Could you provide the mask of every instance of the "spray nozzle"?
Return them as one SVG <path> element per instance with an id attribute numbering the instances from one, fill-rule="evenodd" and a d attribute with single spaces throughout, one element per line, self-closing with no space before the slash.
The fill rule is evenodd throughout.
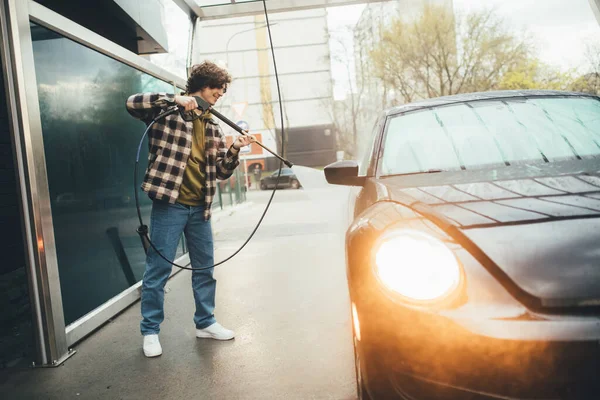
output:
<path id="1" fill-rule="evenodd" d="M 204 112 L 205 111 L 206 111 L 212 106 L 209 103 L 199 96 L 193 96 L 196 101 L 198 105 L 198 109 Z"/>

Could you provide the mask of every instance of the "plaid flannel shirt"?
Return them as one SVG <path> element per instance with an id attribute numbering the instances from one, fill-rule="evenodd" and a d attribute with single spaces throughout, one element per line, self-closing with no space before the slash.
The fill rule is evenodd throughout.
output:
<path id="1" fill-rule="evenodd" d="M 175 203 L 179 195 L 179 190 L 192 146 L 193 122 L 184 121 L 179 112 L 163 118 L 156 122 L 148 133 L 149 149 L 148 166 L 141 188 L 151 199 L 166 200 L 171 204 Z M 209 220 L 211 215 L 211 207 L 216 191 L 217 179 L 225 180 L 229 178 L 239 164 L 239 151 L 232 146 L 228 149 L 221 129 L 214 118 L 206 121 L 205 130 L 206 187 L 204 220 Z M 127 100 L 126 107 L 128 112 L 134 117 L 141 120 L 147 125 L 161 112 L 174 104 L 175 95 L 164 93 L 143 93 L 131 95 Z"/>

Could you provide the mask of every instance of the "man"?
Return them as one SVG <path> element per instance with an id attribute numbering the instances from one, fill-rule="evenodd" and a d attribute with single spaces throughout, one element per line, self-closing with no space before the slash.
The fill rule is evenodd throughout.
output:
<path id="1" fill-rule="evenodd" d="M 212 232 L 210 220 L 212 203 L 216 190 L 216 179 L 228 179 L 239 164 L 239 150 L 254 141 L 254 137 L 241 135 L 234 142 L 230 148 L 226 148 L 224 136 L 218 124 L 208 112 L 192 122 L 185 121 L 178 112 L 156 122 L 149 133 L 149 162 L 142 188 L 153 201 L 150 223 L 150 238 L 158 250 L 169 260 L 174 259 L 181 234 L 185 234 L 192 268 L 200 268 L 214 266 L 214 254 Z M 185 97 L 162 93 L 144 93 L 130 96 L 127 101 L 127 109 L 130 114 L 148 124 L 161 112 L 168 107 L 177 104 L 188 112 L 199 114 L 194 96 L 199 96 L 213 106 L 225 93 L 231 78 L 227 72 L 212 62 L 206 61 L 193 67 L 187 82 Z M 142 320 L 140 326 L 143 337 L 143 351 L 148 358 L 162 355 L 162 348 L 158 337 L 161 323 L 164 319 L 164 288 L 173 267 L 150 247 L 147 252 L 145 272 L 143 277 L 141 307 Z M 214 317 L 216 281 L 212 269 L 192 271 L 192 285 L 196 308 L 194 319 L 197 337 L 229 340 L 234 338 L 234 332 L 221 326 Z"/>
<path id="2" fill-rule="evenodd" d="M 256 165 L 254 169 L 254 175 L 257 189 L 258 188 L 260 188 L 260 183 L 262 172 L 261 168 L 257 165 Z"/>

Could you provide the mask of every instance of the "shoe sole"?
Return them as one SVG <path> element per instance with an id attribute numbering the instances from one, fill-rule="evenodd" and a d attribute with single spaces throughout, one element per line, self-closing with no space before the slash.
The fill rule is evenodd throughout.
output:
<path id="1" fill-rule="evenodd" d="M 161 352 L 157 354 L 148 354 L 144 352 L 144 355 L 149 358 L 152 358 L 157 357 L 162 355 L 162 352 Z"/>
<path id="2" fill-rule="evenodd" d="M 214 336 L 210 334 L 206 333 L 196 333 L 196 337 L 198 338 L 207 339 L 213 339 L 222 341 L 226 341 L 234 339 L 235 336 L 227 337 L 220 337 Z"/>

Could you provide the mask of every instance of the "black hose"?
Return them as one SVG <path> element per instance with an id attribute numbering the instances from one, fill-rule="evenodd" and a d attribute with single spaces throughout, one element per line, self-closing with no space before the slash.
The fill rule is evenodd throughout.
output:
<path id="1" fill-rule="evenodd" d="M 285 136 L 280 87 L 275 56 L 267 10 L 266 0 L 262 0 L 263 4 L 273 61 L 279 101 L 282 134 L 282 156 L 280 159 L 279 170 L 274 188 L 266 207 L 253 231 L 247 239 L 239 249 L 227 258 L 209 267 L 196 268 L 183 266 L 177 264 L 169 260 L 157 249 L 148 236 L 148 228 L 143 222 L 139 205 L 137 180 L 139 159 L 140 152 L 145 138 L 153 125 L 159 120 L 173 113 L 179 112 L 179 107 L 174 106 L 159 114 L 147 127 L 142 137 L 137 151 L 134 172 L 134 193 L 138 217 L 140 225 L 137 230 L 141 238 L 143 246 L 146 251 L 151 247 L 162 259 L 179 268 L 189 270 L 205 270 L 213 268 L 226 262 L 238 254 L 247 244 L 252 238 L 261 224 L 271 204 L 278 186 L 283 164 L 281 158 L 285 158 Z"/>

